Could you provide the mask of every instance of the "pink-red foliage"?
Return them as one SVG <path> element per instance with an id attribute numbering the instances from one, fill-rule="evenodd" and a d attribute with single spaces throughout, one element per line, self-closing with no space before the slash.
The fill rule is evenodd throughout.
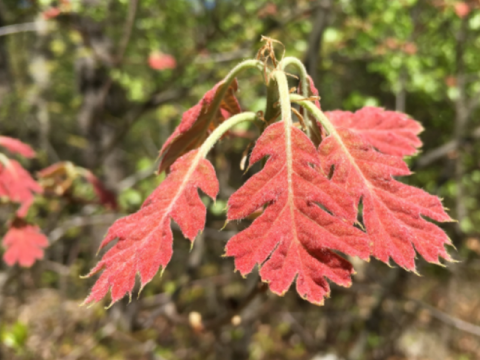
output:
<path id="1" fill-rule="evenodd" d="M 172 219 L 178 224 L 184 236 L 193 242 L 198 232 L 203 230 L 205 223 L 206 209 L 199 196 L 197 189 L 200 189 L 214 200 L 218 192 L 218 183 L 213 166 L 199 155 L 196 149 L 179 158 L 171 167 L 171 171 L 167 177 L 146 200 L 139 211 L 116 221 L 109 230 L 101 245 L 101 249 L 118 238 L 117 243 L 109 250 L 105 254 L 102 259 L 87 276 L 103 271 L 93 288 L 85 303 L 99 301 L 111 290 L 112 303 L 116 302 L 126 294 L 131 293 L 135 283 L 135 275 L 139 274 L 142 287 L 152 279 L 160 267 L 165 268 L 171 259 L 173 238 L 170 223 Z"/>
<path id="2" fill-rule="evenodd" d="M 58 7 L 50 7 L 49 9 L 45 10 L 42 14 L 44 18 L 44 19 L 48 20 L 56 17 L 60 15 L 61 11 Z"/>
<path id="3" fill-rule="evenodd" d="M 159 70 L 171 69 L 175 69 L 177 65 L 175 57 L 171 55 L 167 54 L 163 54 L 159 52 L 153 52 L 149 57 L 148 61 L 149 65 L 152 69 Z"/>
<path id="4" fill-rule="evenodd" d="M 24 157 L 28 158 L 32 158 L 36 155 L 34 150 L 28 145 L 16 139 L 9 137 L 4 136 L 0 136 L 0 145 L 8 150 L 13 154 L 18 154 Z"/>
<path id="5" fill-rule="evenodd" d="M 329 286 L 325 277 L 343 286 L 349 286 L 351 282 L 350 275 L 354 272 L 351 264 L 331 250 L 339 251 L 366 259 L 369 255 L 368 241 L 364 233 L 352 226 L 355 214 L 353 204 L 345 191 L 330 182 L 319 170 L 320 163 L 314 145 L 303 132 L 292 126 L 286 129 L 283 123 L 275 123 L 267 128 L 257 142 L 250 159 L 251 165 L 269 155 L 264 169 L 247 181 L 245 185 L 232 195 L 228 203 L 228 219 L 232 220 L 245 218 L 259 208 L 267 206 L 262 215 L 256 219 L 250 227 L 236 235 L 228 242 L 225 255 L 235 257 L 236 268 L 243 274 L 250 273 L 256 264 L 261 265 L 260 274 L 263 281 L 269 282 L 270 290 L 281 295 L 286 292 L 295 278 L 298 292 L 301 296 L 313 303 L 322 303 L 325 296 L 329 295 Z M 316 204 L 320 204 L 334 215 L 324 210 Z"/>
<path id="6" fill-rule="evenodd" d="M 401 157 L 383 154 L 375 150 L 365 138 L 365 134 L 358 134 L 348 128 L 342 127 L 338 124 L 352 124 L 347 120 L 335 121 L 340 118 L 349 116 L 360 122 L 373 123 L 379 120 L 343 112 L 332 112 L 326 114 L 336 124 L 336 131 L 323 140 L 319 148 L 320 160 L 325 173 L 329 173 L 333 167 L 332 181 L 347 190 L 357 206 L 362 201 L 363 207 L 363 222 L 370 240 L 372 255 L 387 263 L 391 257 L 398 265 L 410 270 L 415 271 L 415 249 L 429 262 L 439 263 L 439 258 L 451 260 L 443 245 L 451 243 L 448 237 L 439 227 L 423 218 L 425 216 L 439 222 L 452 221 L 445 212 L 440 200 L 420 189 L 401 183 L 393 178 L 397 176 L 405 176 L 411 174 L 406 164 Z M 385 150 L 397 152 L 395 148 L 384 146 L 382 140 L 376 144 Z M 405 152 L 415 151 L 413 146 L 405 146 Z M 383 119 L 389 124 L 390 120 L 388 116 Z M 358 128 L 364 128 L 363 124 L 359 124 Z M 392 118 L 396 113 L 391 113 Z"/>
<path id="7" fill-rule="evenodd" d="M 413 155 L 422 144 L 421 140 L 416 136 L 424 129 L 421 125 L 404 114 L 392 111 L 386 111 L 380 108 L 372 107 L 366 107 L 354 113 L 346 111 L 337 111 L 329 112 L 328 116 L 330 120 L 336 127 L 347 128 L 353 132 L 358 134 L 379 151 L 385 154 L 399 156 Z"/>
<path id="8" fill-rule="evenodd" d="M 454 7 L 455 13 L 456 13 L 458 17 L 463 18 L 469 14 L 471 9 L 470 10 L 470 6 L 465 2 L 455 2 Z"/>
<path id="9" fill-rule="evenodd" d="M 0 198 L 3 198 L 10 202 L 20 203 L 20 207 L 17 211 L 13 220 L 9 222 L 7 232 L 3 239 L 3 246 L 7 249 L 3 256 L 5 262 L 10 266 L 16 263 L 22 266 L 29 267 L 38 259 L 43 258 L 43 248 L 48 246 L 48 239 L 42 234 L 37 226 L 29 224 L 22 219 L 27 216 L 29 209 L 34 200 L 34 194 L 43 192 L 43 189 L 17 161 L 1 155 L 0 168 Z M 35 153 L 30 146 L 16 139 L 4 136 L 0 136 L 0 145 L 7 149 L 13 154 L 18 154 L 25 157 L 34 157 Z"/>
<path id="10" fill-rule="evenodd" d="M 198 148 L 206 139 L 210 131 L 214 129 L 225 120 L 231 116 L 241 112 L 241 108 L 234 94 L 237 90 L 237 82 L 233 81 L 227 88 L 225 96 L 221 99 L 219 97 L 225 86 L 222 82 L 216 84 L 213 89 L 209 90 L 198 103 L 183 114 L 181 122 L 164 144 L 159 155 L 160 161 L 159 172 L 167 170 L 172 163 L 179 157 L 189 151 Z M 218 108 L 212 106 L 220 101 Z"/>
<path id="11" fill-rule="evenodd" d="M 266 122 L 258 127 L 264 129 L 250 155 L 250 165 L 267 158 L 263 169 L 253 176 L 229 198 L 227 216 L 228 220 L 254 219 L 250 226 L 237 234 L 226 245 L 226 255 L 234 257 L 235 267 L 243 275 L 250 273 L 257 264 L 261 278 L 277 294 L 284 294 L 295 280 L 297 292 L 311 303 L 321 304 L 331 291 L 327 279 L 343 286 L 351 285 L 352 264 L 337 253 L 368 259 L 372 255 L 384 262 L 394 261 L 404 268 L 415 272 L 415 251 L 430 262 L 439 263 L 440 259 L 451 260 L 444 246 L 452 243 L 446 234 L 429 219 L 439 222 L 451 221 L 438 198 L 419 189 L 399 182 L 394 178 L 411 174 L 402 157 L 413 155 L 422 144 L 417 135 L 424 129 L 415 121 L 401 113 L 368 107 L 354 113 L 338 111 L 322 114 L 308 104 L 309 112 L 295 112 L 306 132 L 293 125 L 288 116 L 277 123 L 269 124 L 277 119 L 277 98 L 281 103 L 281 113 L 290 108 L 282 102 L 288 101 L 287 79 L 283 85 L 279 86 L 278 91 L 269 85 L 268 116 L 260 112 L 256 116 Z M 170 226 L 171 219 L 177 222 L 185 237 L 192 241 L 205 224 L 206 210 L 198 194 L 198 188 L 214 199 L 217 194 L 218 184 L 212 165 L 202 157 L 199 149 L 211 132 L 229 117 L 242 112 L 235 96 L 237 82 L 221 82 L 205 94 L 199 103 L 184 113 L 180 124 L 161 148 L 159 171 L 170 171 L 166 179 L 147 199 L 138 212 L 114 222 L 101 245 L 101 249 L 118 239 L 87 276 L 103 271 L 84 303 L 99 302 L 111 290 L 112 304 L 133 291 L 136 273 L 140 276 L 142 287 L 151 280 L 160 268 L 164 269 L 171 259 L 173 238 Z M 297 95 L 290 97 L 304 105 L 306 100 L 313 101 L 320 110 L 317 90 L 310 76 L 304 99 Z M 204 145 L 211 146 L 210 140 Z"/>
<path id="12" fill-rule="evenodd" d="M 46 236 L 41 233 L 38 226 L 29 224 L 19 219 L 15 219 L 3 239 L 3 246 L 7 249 L 3 257 L 5 262 L 10 266 L 12 266 L 16 263 L 25 267 L 30 267 L 38 259 L 42 259 L 44 255 L 43 249 L 49 245 L 48 240 Z"/>
<path id="13" fill-rule="evenodd" d="M 33 203 L 34 197 L 34 193 L 42 193 L 43 189 L 16 160 L 9 159 L 4 163 L 0 162 L 0 197 L 5 197 L 10 201 L 20 203 L 21 205 L 17 212 L 17 217 L 25 217 L 31 204 Z"/>

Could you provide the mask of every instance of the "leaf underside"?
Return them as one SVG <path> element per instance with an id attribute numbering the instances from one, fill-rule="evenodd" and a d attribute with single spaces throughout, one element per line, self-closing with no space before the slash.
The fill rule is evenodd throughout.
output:
<path id="1" fill-rule="evenodd" d="M 264 168 L 250 179 L 236 192 L 230 198 L 228 204 L 228 220 L 245 218 L 259 208 L 266 206 L 265 212 L 254 221 L 250 227 L 234 236 L 227 244 L 226 255 L 235 257 L 236 269 L 244 275 L 252 271 L 256 263 L 260 266 L 260 275 L 263 281 L 269 282 L 270 289 L 277 294 L 284 294 L 296 277 L 297 292 L 304 298 L 314 303 L 321 304 L 330 291 L 326 277 L 340 285 L 350 286 L 353 269 L 350 263 L 331 250 L 335 250 L 366 259 L 369 255 L 368 240 L 364 233 L 352 226 L 355 217 L 353 204 L 346 192 L 325 178 L 318 170 L 319 162 L 315 147 L 305 134 L 293 126 L 286 126 L 282 122 L 269 125 L 258 140 L 250 158 L 251 165 L 269 155 Z M 317 205 L 322 205 L 328 212 Z"/>
<path id="2" fill-rule="evenodd" d="M 170 223 L 172 219 L 178 224 L 184 236 L 193 242 L 198 232 L 203 230 L 205 225 L 206 209 L 199 196 L 197 189 L 200 189 L 214 200 L 218 192 L 218 181 L 213 167 L 210 162 L 200 157 L 197 150 L 193 150 L 178 159 L 171 167 L 171 171 L 167 177 L 146 200 L 139 211 L 116 221 L 110 228 L 100 247 L 102 248 L 118 238 L 117 243 L 105 253 L 102 259 L 91 271 L 87 276 L 91 276 L 99 271 L 103 271 L 84 303 L 98 302 L 111 290 L 112 304 L 127 294 L 131 295 L 137 272 L 140 277 L 142 287 L 151 280 L 158 271 L 160 267 L 165 268 L 171 259 L 173 238 Z"/>
<path id="3" fill-rule="evenodd" d="M 181 122 L 172 134 L 167 140 L 160 151 L 159 158 L 160 159 L 159 172 L 167 170 L 176 159 L 187 152 L 197 148 L 204 142 L 211 130 L 213 130 L 225 120 L 232 116 L 241 112 L 241 108 L 234 94 L 237 90 L 237 82 L 235 79 L 229 86 L 224 97 L 221 101 L 218 111 L 213 115 L 214 110 L 211 105 L 217 101 L 225 85 L 223 82 L 217 83 L 214 88 L 208 91 L 198 103 L 183 114 Z"/>
<path id="4" fill-rule="evenodd" d="M 367 260 L 371 254 L 387 264 L 391 259 L 404 268 L 415 272 L 415 250 L 430 262 L 439 263 L 439 259 L 452 260 L 444 248 L 450 241 L 445 233 L 427 218 L 440 222 L 451 221 L 438 198 L 414 187 L 399 182 L 393 177 L 410 175 L 410 171 L 401 157 L 414 154 L 422 143 L 417 135 L 423 130 L 417 122 L 400 113 L 369 107 L 354 113 L 338 111 L 326 113 L 334 128 L 327 137 L 318 129 L 315 143 L 321 142 L 318 147 L 299 129 L 282 121 L 268 126 L 257 141 L 250 157 L 250 166 L 268 156 L 264 167 L 231 196 L 228 202 L 228 221 L 255 217 L 252 224 L 229 240 L 225 255 L 234 257 L 236 269 L 245 276 L 258 264 L 260 276 L 275 294 L 283 295 L 295 280 L 299 295 L 315 304 L 321 304 L 331 291 L 327 279 L 343 286 L 350 286 L 353 266 L 337 252 Z M 192 241 L 205 224 L 206 210 L 198 194 L 198 188 L 214 199 L 218 192 L 218 182 L 211 164 L 199 156 L 197 148 L 205 139 L 209 131 L 240 109 L 234 95 L 236 84 L 229 88 L 217 114 L 211 114 L 211 105 L 223 83 L 219 83 L 195 106 L 185 113 L 180 125 L 161 150 L 161 170 L 171 168 L 168 177 L 149 197 L 138 212 L 114 222 L 100 247 L 119 239 L 87 276 L 103 271 L 84 303 L 98 302 L 111 290 L 112 304 L 133 290 L 137 272 L 144 287 L 161 268 L 165 268 L 171 259 L 173 238 L 170 226 L 171 219 L 178 223 L 185 237 Z M 365 232 L 354 226 L 359 216 L 359 203 Z M 315 87 L 310 83 L 310 95 L 317 93 Z"/>
<path id="5" fill-rule="evenodd" d="M 415 248 L 428 262 L 439 263 L 439 258 L 451 260 L 443 245 L 452 244 L 445 232 L 432 222 L 427 221 L 424 217 L 440 222 L 452 221 L 444 209 L 439 198 L 431 195 L 420 189 L 398 182 L 393 176 L 404 176 L 412 174 L 400 156 L 402 152 L 397 150 L 396 145 L 403 141 L 410 143 L 404 147 L 403 154 L 412 154 L 418 143 L 410 134 L 420 131 L 418 127 L 408 132 L 408 136 L 391 141 L 392 146 L 387 146 L 387 141 L 368 142 L 369 136 L 355 130 L 363 127 L 363 123 L 371 123 L 378 120 L 363 117 L 372 109 L 367 109 L 355 114 L 340 112 L 326 113 L 336 128 L 335 132 L 324 139 L 319 148 L 320 160 L 325 173 L 329 173 L 333 166 L 332 181 L 346 190 L 357 206 L 362 201 L 363 207 L 363 220 L 369 239 L 372 255 L 387 264 L 390 258 L 404 268 L 415 272 Z M 359 124 L 351 130 L 340 126 L 342 124 L 355 124 Z M 378 152 L 373 146 L 386 153 Z"/>
<path id="6" fill-rule="evenodd" d="M 365 107 L 354 113 L 346 111 L 336 111 L 328 112 L 327 115 L 335 127 L 342 128 L 346 128 L 355 133 L 361 136 L 376 149 L 382 153 L 401 157 L 415 154 L 418 148 L 422 146 L 422 142 L 417 135 L 424 129 L 419 123 L 411 119 L 405 114 L 393 111 L 385 111 L 384 109 L 375 107 Z"/>

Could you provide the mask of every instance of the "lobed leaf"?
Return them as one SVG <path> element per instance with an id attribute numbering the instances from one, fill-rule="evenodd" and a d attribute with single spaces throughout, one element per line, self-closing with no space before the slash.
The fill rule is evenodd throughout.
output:
<path id="1" fill-rule="evenodd" d="M 241 112 L 240 106 L 234 95 L 238 86 L 236 80 L 229 84 L 224 97 L 220 99 L 224 89 L 225 84 L 222 82 L 216 84 L 213 89 L 209 90 L 198 103 L 183 114 L 181 122 L 164 144 L 159 155 L 160 161 L 159 172 L 166 171 L 177 158 L 191 150 L 198 148 L 205 140 L 208 136 L 209 131 L 214 129 L 225 120 L 232 116 Z M 220 104 L 217 109 L 214 105 L 220 100 Z"/>
<path id="2" fill-rule="evenodd" d="M 3 256 L 4 261 L 10 266 L 12 266 L 17 263 L 22 266 L 27 267 L 32 266 L 37 259 L 42 259 L 44 255 L 43 249 L 49 245 L 47 237 L 41 233 L 38 226 L 28 224 L 16 218 L 7 232 L 3 240 L 3 246 L 7 249 Z"/>
<path id="3" fill-rule="evenodd" d="M 336 130 L 323 140 L 319 148 L 319 154 L 324 171 L 328 173 L 333 168 L 332 181 L 347 190 L 357 206 L 362 201 L 363 207 L 363 221 L 370 239 L 371 253 L 380 260 L 386 262 L 391 258 L 399 265 L 409 270 L 415 271 L 415 249 L 429 262 L 438 263 L 438 258 L 451 259 L 444 247 L 445 244 L 451 244 L 450 239 L 439 227 L 423 218 L 425 216 L 436 221 L 443 222 L 451 220 L 444 210 L 440 200 L 420 189 L 398 182 L 393 176 L 405 176 L 411 174 L 406 164 L 399 156 L 388 155 L 378 152 L 366 139 L 365 133 L 360 133 L 341 126 L 339 124 L 351 125 L 360 117 L 369 113 L 378 114 L 376 110 L 368 109 L 359 116 L 343 112 L 327 113 L 327 117 L 331 118 Z M 392 147 L 382 146 L 378 142 L 375 146 L 387 152 L 401 153 Z M 410 153 L 414 150 L 413 141 L 402 152 Z M 375 123 L 378 119 L 364 120 L 364 123 Z M 338 119 L 342 117 L 352 116 L 352 119 Z"/>
<path id="4" fill-rule="evenodd" d="M 42 193 L 43 189 L 16 160 L 8 159 L 6 161 L 0 162 L 0 197 L 6 197 L 9 201 L 21 203 L 21 205 L 17 212 L 17 216 L 22 218 L 26 216 L 29 208 L 34 200 L 34 193 Z"/>
<path id="5" fill-rule="evenodd" d="M 4 136 L 0 136 L 0 145 L 8 150 L 12 153 L 17 154 L 19 154 L 27 158 L 31 158 L 36 156 L 36 154 L 34 150 L 28 145 L 20 141 L 20 140 L 9 137 Z"/>
<path id="6" fill-rule="evenodd" d="M 386 111 L 382 108 L 370 107 L 365 107 L 354 113 L 346 111 L 333 111 L 328 113 L 328 117 L 335 127 L 348 128 L 353 132 L 360 135 L 375 148 L 382 153 L 401 157 L 415 154 L 418 148 L 422 146 L 422 142 L 417 135 L 424 129 L 420 124 L 403 113 L 392 111 Z"/>
<path id="7" fill-rule="evenodd" d="M 243 219 L 265 205 L 265 211 L 254 221 L 250 227 L 234 236 L 226 245 L 226 255 L 235 257 L 236 268 L 243 275 L 251 272 L 255 265 L 259 263 L 262 280 L 270 283 L 270 289 L 280 295 L 286 292 L 296 277 L 297 293 L 312 303 L 321 304 L 330 291 L 326 277 L 340 285 L 347 286 L 351 284 L 352 265 L 333 251 L 334 250 L 367 259 L 369 255 L 368 240 L 364 233 L 352 226 L 355 219 L 355 212 L 351 200 L 346 192 L 331 182 L 318 171 L 320 165 L 314 145 L 303 132 L 292 126 L 286 126 L 281 122 L 268 126 L 257 142 L 250 159 L 251 165 L 269 155 L 264 168 L 245 183 L 228 201 L 228 220 Z M 327 209 L 322 209 L 318 204 Z"/>
<path id="8" fill-rule="evenodd" d="M 206 209 L 198 194 L 198 188 L 212 198 L 216 197 L 219 187 L 213 166 L 199 154 L 198 150 L 194 150 L 179 158 L 171 167 L 171 171 L 167 177 L 146 200 L 139 211 L 116 221 L 110 228 L 100 247 L 103 248 L 111 242 L 118 238 L 117 243 L 109 250 L 87 276 L 91 276 L 99 271 L 103 271 L 84 303 L 98 302 L 111 290 L 112 304 L 128 293 L 131 295 L 137 273 L 139 274 L 142 288 L 154 277 L 160 267 L 165 268 L 171 259 L 173 238 L 170 224 L 171 218 L 178 224 L 184 236 L 193 241 L 196 236 L 205 227 Z"/>

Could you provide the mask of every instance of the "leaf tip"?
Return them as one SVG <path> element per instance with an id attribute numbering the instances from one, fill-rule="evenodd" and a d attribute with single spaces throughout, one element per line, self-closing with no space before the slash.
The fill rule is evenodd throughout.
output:
<path id="1" fill-rule="evenodd" d="M 410 270 L 412 273 L 419 277 L 423 277 L 422 276 L 416 269 L 417 268 L 412 268 L 414 269 Z"/>
<path id="2" fill-rule="evenodd" d="M 230 221 L 228 218 L 227 218 L 223 226 L 219 231 L 223 231 Z"/>
<path id="3" fill-rule="evenodd" d="M 306 300 L 313 304 L 313 305 L 320 306 L 324 306 L 325 304 L 325 300 L 323 299 L 319 301 L 311 301 L 307 299 L 309 298 L 305 298 L 305 300 Z"/>

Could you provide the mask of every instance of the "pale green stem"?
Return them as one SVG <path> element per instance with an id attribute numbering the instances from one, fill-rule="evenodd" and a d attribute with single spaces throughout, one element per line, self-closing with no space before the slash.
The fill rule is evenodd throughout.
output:
<path id="1" fill-rule="evenodd" d="M 272 73 L 276 80 L 278 85 L 280 106 L 281 110 L 281 115 L 283 120 L 287 126 L 292 126 L 291 107 L 289 93 L 288 83 L 287 78 L 283 70 L 274 70 Z"/>
<path id="2" fill-rule="evenodd" d="M 280 66 L 281 69 L 284 70 L 289 66 L 294 66 L 297 70 L 299 74 L 300 78 L 301 90 L 303 96 L 308 98 L 309 94 L 309 81 L 307 72 L 305 67 L 303 63 L 298 59 L 294 57 L 286 57 L 281 61 Z M 308 126 L 307 123 L 306 129 L 307 136 L 312 139 L 312 134 L 311 134 L 313 126 Z M 308 124 L 311 120 L 307 117 L 305 120 Z"/>
<path id="3" fill-rule="evenodd" d="M 211 114 L 216 114 L 220 107 L 222 101 L 225 96 L 229 86 L 237 76 L 240 73 L 244 70 L 251 68 L 256 68 L 260 70 L 263 75 L 263 67 L 264 67 L 263 63 L 258 60 L 247 60 L 242 62 L 233 68 L 222 81 L 224 85 L 219 93 L 215 98 L 215 102 L 213 103 L 211 108 L 212 110 Z"/>
<path id="4" fill-rule="evenodd" d="M 300 77 L 300 81 L 302 89 L 302 95 L 306 97 L 310 96 L 309 95 L 309 84 L 308 75 L 305 67 L 303 63 L 298 59 L 294 57 L 287 57 L 282 60 L 280 64 L 280 68 L 285 71 L 286 68 L 291 65 L 295 67 L 299 73 Z"/>
<path id="5" fill-rule="evenodd" d="M 0 164 L 3 164 L 4 166 L 8 166 L 10 161 L 9 160 L 7 156 L 2 153 L 0 153 Z"/>
<path id="6" fill-rule="evenodd" d="M 333 125 L 323 112 L 314 104 L 310 101 L 304 98 L 306 97 L 295 94 L 290 94 L 290 101 L 298 103 L 302 106 L 320 122 L 325 129 L 328 135 L 336 131 Z"/>
<path id="7" fill-rule="evenodd" d="M 227 131 L 236 125 L 244 121 L 254 121 L 257 117 L 256 113 L 252 112 L 244 112 L 234 116 L 230 118 L 225 121 L 214 130 L 205 141 L 202 145 L 199 150 L 199 155 L 205 158 L 209 151 L 213 146 L 223 135 Z"/>

